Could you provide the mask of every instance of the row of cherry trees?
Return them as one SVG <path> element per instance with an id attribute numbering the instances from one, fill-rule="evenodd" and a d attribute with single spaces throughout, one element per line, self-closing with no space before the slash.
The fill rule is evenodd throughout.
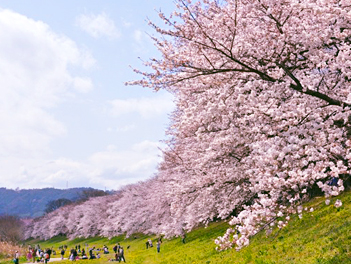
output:
<path id="1" fill-rule="evenodd" d="M 176 109 L 171 117 L 171 125 L 168 130 L 169 139 L 156 177 L 146 182 L 126 187 L 118 198 L 101 198 L 100 202 L 91 199 L 77 208 L 66 207 L 45 217 L 55 217 L 51 224 L 63 222 L 59 218 L 72 219 L 64 222 L 66 226 L 56 228 L 74 236 L 94 235 L 94 230 L 101 235 L 112 236 L 118 233 L 148 232 L 178 235 L 200 224 L 233 216 L 230 222 L 234 227 L 216 241 L 220 250 L 233 246 L 240 248 L 249 243 L 249 237 L 264 229 L 268 229 L 275 225 L 284 226 L 294 211 L 301 216 L 303 197 L 319 188 L 327 197 L 336 196 L 344 189 L 344 182 L 349 180 L 350 169 L 351 123 L 351 88 L 351 6 L 347 0 L 226 0 L 205 0 L 199 1 L 177 0 L 177 10 L 171 16 L 159 15 L 166 25 L 163 29 L 150 21 L 159 36 L 153 39 L 162 56 L 145 62 L 150 71 L 146 72 L 134 70 L 144 76 L 141 80 L 128 83 L 158 90 L 163 88 L 175 95 Z M 29 230 L 28 236 L 39 235 L 42 222 L 38 221 L 38 227 Z M 90 220 L 88 210 L 93 210 L 96 222 Z M 94 211 L 102 213 L 98 220 Z M 342 203 L 337 199 L 336 207 Z"/>
<path id="2" fill-rule="evenodd" d="M 130 235 L 136 233 L 179 235 L 184 230 L 177 226 L 178 222 L 170 216 L 170 201 L 164 196 L 162 183 L 155 178 L 148 181 L 135 184 L 124 187 L 122 191 L 112 195 L 97 197 L 93 197 L 86 201 L 76 204 L 71 204 L 61 207 L 56 210 L 36 219 L 26 226 L 24 233 L 26 239 L 31 237 L 35 238 L 48 239 L 58 235 L 65 235 L 72 239 L 78 237 L 89 237 L 100 236 L 111 237 L 123 234 Z M 167 230 L 165 226 L 166 223 L 173 226 Z"/>

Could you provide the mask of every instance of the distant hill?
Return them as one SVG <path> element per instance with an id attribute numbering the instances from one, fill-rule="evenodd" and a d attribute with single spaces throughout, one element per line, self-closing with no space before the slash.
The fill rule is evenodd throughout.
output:
<path id="1" fill-rule="evenodd" d="M 53 188 L 35 189 L 31 189 L 15 190 L 3 188 L 0 188 L 0 215 L 8 214 L 18 216 L 22 218 L 29 218 L 38 217 L 43 215 L 48 202 L 62 198 L 65 198 L 74 201 L 78 199 L 83 191 L 92 188 L 83 188 L 57 189 Z"/>

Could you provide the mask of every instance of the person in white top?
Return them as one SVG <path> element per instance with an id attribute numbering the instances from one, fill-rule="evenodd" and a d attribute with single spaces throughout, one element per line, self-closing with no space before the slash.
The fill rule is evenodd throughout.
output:
<path id="1" fill-rule="evenodd" d="M 14 258 L 14 262 L 15 264 L 19 264 L 19 257 L 20 255 L 18 251 L 16 251 L 15 254 Z"/>

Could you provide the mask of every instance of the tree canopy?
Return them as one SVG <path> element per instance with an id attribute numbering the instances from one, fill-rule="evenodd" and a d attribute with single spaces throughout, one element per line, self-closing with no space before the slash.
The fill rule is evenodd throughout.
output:
<path id="1" fill-rule="evenodd" d="M 235 244 L 239 248 L 249 243 L 248 238 L 298 206 L 306 191 L 317 184 L 328 196 L 337 194 L 343 190 L 343 180 L 349 180 L 350 139 L 351 135 L 350 51 L 351 7 L 347 1 L 330 0 L 324 1 L 315 0 L 297 1 L 271 0 L 181 1 L 177 2 L 178 10 L 169 17 L 159 14 L 168 27 L 162 28 L 149 22 L 162 37 L 153 38 L 163 58 L 150 60 L 146 64 L 152 72 L 135 71 L 145 76 L 142 80 L 130 83 L 172 92 L 176 96 L 177 107 L 169 133 L 172 137 L 161 170 L 169 181 L 178 187 L 172 190 L 176 198 L 176 211 L 181 208 L 182 213 L 187 212 L 187 224 L 201 220 L 212 219 L 216 216 L 227 217 L 235 208 L 242 212 L 230 222 L 238 226 L 216 241 L 223 249 Z M 340 180 L 332 187 L 326 183 L 334 176 Z M 237 229 L 241 236 L 230 237 Z M 278 221 L 281 227 L 286 220 Z"/>
<path id="2" fill-rule="evenodd" d="M 113 235 L 125 232 L 149 232 L 178 235 L 202 223 L 232 217 L 230 222 L 233 226 L 224 236 L 217 239 L 218 249 L 224 249 L 235 246 L 239 249 L 249 243 L 249 238 L 262 229 L 269 229 L 276 224 L 280 228 L 286 225 L 291 213 L 297 213 L 302 217 L 302 200 L 317 188 L 324 192 L 329 202 L 329 197 L 338 195 L 344 188 L 344 184 L 350 181 L 351 97 L 350 89 L 351 71 L 351 6 L 347 0 L 228 0 L 224 1 L 206 0 L 198 1 L 176 0 L 176 11 L 169 16 L 159 13 L 166 26 L 161 27 L 150 21 L 157 34 L 152 38 L 162 57 L 146 61 L 147 71 L 134 70 L 143 78 L 128 84 L 167 90 L 175 96 L 176 108 L 171 117 L 171 125 L 167 131 L 169 138 L 156 176 L 151 180 L 126 187 L 116 199 L 111 196 L 109 209 L 96 227 L 101 234 Z M 338 199 L 334 206 L 341 206 L 342 202 Z M 78 219 L 85 217 L 81 213 Z"/>

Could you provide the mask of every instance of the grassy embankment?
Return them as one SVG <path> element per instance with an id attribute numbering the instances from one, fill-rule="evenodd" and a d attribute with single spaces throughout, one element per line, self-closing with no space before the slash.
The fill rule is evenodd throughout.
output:
<path id="1" fill-rule="evenodd" d="M 47 241 L 30 240 L 28 244 L 40 244 L 42 248 L 49 247 L 56 249 L 61 245 L 67 244 L 68 249 L 77 244 L 101 247 L 106 244 L 112 252 L 113 245 L 118 241 L 125 249 L 125 255 L 127 263 L 205 263 L 279 263 L 351 263 L 351 193 L 347 192 L 339 197 L 343 203 L 343 207 L 326 206 L 323 198 L 316 198 L 307 204 L 315 209 L 313 213 L 306 212 L 301 220 L 294 215 L 288 226 L 281 230 L 277 229 L 267 238 L 264 231 L 253 238 L 250 245 L 238 252 L 234 250 L 229 250 L 217 253 L 213 240 L 224 233 L 229 224 L 225 223 L 214 223 L 206 228 L 199 228 L 188 234 L 186 244 L 182 243 L 180 238 L 165 240 L 161 246 L 161 253 L 156 253 L 156 247 L 146 250 L 145 243 L 148 237 L 143 235 L 136 235 L 137 238 L 129 238 L 117 237 L 110 240 L 103 238 L 77 239 L 69 241 L 64 237 L 56 237 Z M 112 258 L 112 254 L 102 256 L 101 260 L 80 260 L 76 263 L 88 262 L 92 264 L 99 263 L 106 263 L 108 259 Z M 58 263 L 73 263 L 66 260 Z M 154 241 L 157 237 L 151 237 Z M 126 249 L 129 244 L 130 248 Z"/>

